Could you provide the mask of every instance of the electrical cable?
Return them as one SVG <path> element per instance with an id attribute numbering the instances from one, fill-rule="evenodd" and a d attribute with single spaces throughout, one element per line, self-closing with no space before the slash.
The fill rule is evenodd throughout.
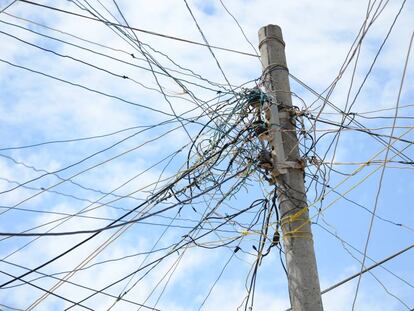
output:
<path id="1" fill-rule="evenodd" d="M 165 38 L 192 44 L 202 46 L 208 46 L 211 48 L 215 49 L 239 54 L 253 57 L 257 57 L 257 55 L 245 52 L 235 50 L 227 48 L 220 47 L 212 45 L 209 45 L 194 41 L 163 34 L 151 31 L 123 25 L 106 21 L 102 21 L 102 20 L 77 13 L 64 10 L 50 6 L 30 1 L 26 0 L 18 0 L 21 2 L 40 7 L 71 15 L 95 21 L 102 22 L 105 24 L 113 26 L 120 27 L 131 30 Z"/>

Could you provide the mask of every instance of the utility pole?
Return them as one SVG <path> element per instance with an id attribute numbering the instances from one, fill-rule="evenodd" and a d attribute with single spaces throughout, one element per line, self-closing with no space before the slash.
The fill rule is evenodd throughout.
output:
<path id="1" fill-rule="evenodd" d="M 272 161 L 271 178 L 278 188 L 278 195 L 281 227 L 287 266 L 289 293 L 292 311 L 322 311 L 323 309 L 311 228 L 306 198 L 304 179 L 304 169 L 305 163 L 299 154 L 298 139 L 296 132 L 295 119 L 296 113 L 293 109 L 289 81 L 289 77 L 285 53 L 285 44 L 283 40 L 281 28 L 276 25 L 269 25 L 259 29 L 259 46 L 263 70 L 263 83 L 268 95 L 268 129 Z"/>

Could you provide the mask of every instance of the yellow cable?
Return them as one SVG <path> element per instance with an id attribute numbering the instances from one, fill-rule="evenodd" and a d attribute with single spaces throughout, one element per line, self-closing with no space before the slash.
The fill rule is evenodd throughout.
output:
<path id="1" fill-rule="evenodd" d="M 333 205 L 347 194 L 364 182 L 371 176 L 383 167 L 379 166 L 357 183 L 355 184 L 340 196 L 330 203 L 330 204 L 320 211 L 324 211 Z M 366 166 L 368 166 L 368 164 L 371 160 L 391 146 L 396 142 L 396 139 L 393 143 L 386 147 L 382 150 L 375 154 L 370 160 L 363 164 L 350 175 L 343 180 L 337 185 L 329 191 L 327 193 L 323 198 L 325 198 L 327 194 L 331 193 L 333 191 L 337 188 L 347 180 L 358 172 L 362 170 Z M 312 220 L 314 218 L 318 216 L 316 214 L 302 224 L 296 228 L 292 232 L 288 232 L 288 234 L 293 234 L 298 232 L 307 222 Z M 322 200 L 322 197 L 310 205 L 309 207 L 315 206 L 318 202 Z M 391 160 L 400 155 L 403 149 L 389 159 Z M 399 138 L 409 133 L 414 128 L 411 128 L 400 136 Z M 405 149 L 409 147 L 408 145 Z"/>
<path id="2" fill-rule="evenodd" d="M 282 227 L 295 221 L 298 221 L 301 215 L 307 210 L 311 207 L 314 206 L 328 195 L 338 188 L 349 179 L 354 176 L 367 166 L 368 166 L 375 161 L 374 159 L 388 148 L 394 144 L 398 140 L 394 140 L 390 145 L 385 147 L 381 150 L 376 153 L 367 161 L 363 163 L 348 176 L 342 180 L 339 184 L 332 188 L 322 197 L 318 199 L 308 206 L 306 206 L 295 213 L 291 215 L 287 215 L 278 222 Z M 380 166 L 370 173 L 357 183 L 350 188 L 344 193 L 341 193 L 339 197 L 332 202 L 321 211 L 324 211 L 330 207 L 334 204 L 344 196 L 353 190 L 358 186 L 364 182 L 382 167 Z M 300 230 L 303 226 L 317 216 L 316 214 L 309 219 L 304 222 L 292 231 L 284 232 L 282 236 L 290 236 L 295 237 L 302 236 L 298 233 L 309 235 L 310 234 Z M 387 161 L 383 161 L 383 165 L 400 155 L 402 151 L 400 151 Z M 410 128 L 397 138 L 401 138 L 411 132 L 414 128 Z M 272 222 L 269 226 L 277 224 L 277 222 Z M 409 146 L 405 147 L 408 148 Z"/>

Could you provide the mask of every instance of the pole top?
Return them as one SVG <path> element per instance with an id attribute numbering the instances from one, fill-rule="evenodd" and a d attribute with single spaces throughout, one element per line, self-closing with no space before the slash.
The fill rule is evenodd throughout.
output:
<path id="1" fill-rule="evenodd" d="M 281 27 L 277 25 L 271 24 L 269 24 L 269 25 L 261 27 L 259 30 L 259 49 L 265 41 L 273 40 L 276 40 L 284 46 L 285 46 L 285 41 L 284 43 Z"/>
<path id="2" fill-rule="evenodd" d="M 279 31 L 281 31 L 281 27 L 279 25 L 273 24 L 269 24 L 260 28 L 259 32 L 263 29 L 267 28 L 270 29 L 279 29 Z"/>

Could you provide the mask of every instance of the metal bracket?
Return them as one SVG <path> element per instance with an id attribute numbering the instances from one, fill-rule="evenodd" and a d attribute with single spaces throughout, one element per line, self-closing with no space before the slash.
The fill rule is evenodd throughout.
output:
<path id="1" fill-rule="evenodd" d="M 276 168 L 281 169 L 298 169 L 302 170 L 304 169 L 306 165 L 306 161 L 303 159 L 296 161 L 292 161 L 278 162 L 274 164 L 276 164 Z"/>
<path id="2" fill-rule="evenodd" d="M 306 161 L 305 159 L 301 159 L 297 161 L 294 161 L 273 162 L 274 168 L 272 172 L 273 173 L 273 177 L 276 177 L 287 173 L 288 169 L 291 169 L 304 170 L 306 166 Z"/>

